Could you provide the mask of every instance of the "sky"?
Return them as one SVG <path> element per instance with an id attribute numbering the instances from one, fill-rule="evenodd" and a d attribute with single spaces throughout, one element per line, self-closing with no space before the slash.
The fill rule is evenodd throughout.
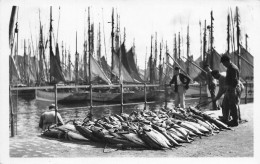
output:
<path id="1" fill-rule="evenodd" d="M 39 31 L 39 11 L 44 30 L 44 35 L 48 37 L 50 6 L 52 6 L 54 35 L 61 47 L 62 40 L 66 49 L 70 49 L 73 58 L 76 51 L 76 31 L 77 33 L 77 50 L 82 56 L 83 48 L 84 34 L 87 29 L 87 15 L 88 7 L 90 7 L 91 22 L 93 22 L 95 27 L 95 49 L 96 47 L 98 26 L 101 25 L 102 55 L 107 54 L 108 64 L 111 60 L 111 22 L 112 7 L 114 7 L 115 11 L 120 17 L 120 28 L 123 36 L 123 30 L 126 29 L 126 49 L 129 50 L 135 41 L 137 60 L 137 64 L 142 70 L 145 66 L 144 64 L 150 54 L 151 35 L 153 35 L 153 42 L 155 37 L 155 33 L 157 33 L 158 50 L 160 41 L 164 43 L 164 47 L 163 52 L 165 52 L 165 46 L 167 41 L 169 53 L 173 54 L 173 46 L 174 34 L 178 35 L 179 31 L 182 39 L 181 56 L 186 57 L 186 43 L 187 27 L 189 24 L 190 44 L 190 53 L 195 59 L 199 57 L 200 53 L 200 27 L 199 22 L 200 20 L 203 28 L 205 19 L 208 26 L 210 23 L 210 12 L 213 11 L 214 23 L 214 47 L 219 53 L 223 53 L 227 50 L 226 41 L 227 16 L 228 12 L 232 10 L 234 16 L 236 6 L 238 6 L 240 15 L 241 25 L 241 42 L 245 47 L 245 33 L 249 34 L 248 43 L 249 52 L 254 56 L 258 51 L 257 42 L 259 39 L 259 35 L 255 35 L 257 30 L 260 29 L 259 21 L 256 21 L 259 14 L 260 5 L 259 1 L 236 1 L 232 0 L 224 1 L 206 1 L 202 0 L 190 1 L 189 0 L 183 1 L 154 0 L 150 1 L 141 1 L 119 0 L 105 1 L 101 0 L 97 1 L 76 1 L 55 1 L 58 3 L 36 3 L 33 1 L 25 1 L 16 4 L 19 6 L 18 16 L 19 30 L 19 54 L 23 54 L 23 40 L 25 40 L 35 47 L 38 39 Z M 12 3 L 3 2 L 4 6 L 2 11 L 6 16 L 4 21 L 8 24 L 10 17 Z"/>

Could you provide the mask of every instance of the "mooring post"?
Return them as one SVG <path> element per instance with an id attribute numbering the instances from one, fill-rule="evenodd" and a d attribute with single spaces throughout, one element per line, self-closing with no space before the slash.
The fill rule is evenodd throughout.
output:
<path id="1" fill-rule="evenodd" d="M 246 84 L 245 97 L 245 104 L 247 104 L 247 100 L 248 90 L 248 82 L 246 80 Z M 242 94 L 242 93 L 241 92 L 241 94 Z"/>
<path id="2" fill-rule="evenodd" d="M 147 94 L 146 96 L 147 91 L 146 88 L 147 90 L 146 83 L 144 83 L 144 111 L 146 109 L 147 105 Z"/>
<path id="3" fill-rule="evenodd" d="M 92 89 L 92 84 L 90 84 L 90 111 L 91 119 L 92 121 L 93 113 L 93 96 L 92 98 L 93 94 Z"/>
<path id="4" fill-rule="evenodd" d="M 12 96 L 11 91 L 11 87 L 9 84 L 9 98 L 10 108 L 11 122 L 11 137 L 14 137 L 14 116 L 13 109 Z"/>
<path id="5" fill-rule="evenodd" d="M 120 84 L 120 90 L 121 88 L 120 92 L 121 90 L 121 113 L 123 113 L 123 83 Z"/>
<path id="6" fill-rule="evenodd" d="M 56 83 L 54 87 L 55 91 L 55 123 L 56 125 L 58 121 L 57 120 L 57 85 Z"/>
<path id="7" fill-rule="evenodd" d="M 165 82 L 165 88 L 164 86 L 165 90 L 165 110 L 167 107 L 167 84 Z"/>

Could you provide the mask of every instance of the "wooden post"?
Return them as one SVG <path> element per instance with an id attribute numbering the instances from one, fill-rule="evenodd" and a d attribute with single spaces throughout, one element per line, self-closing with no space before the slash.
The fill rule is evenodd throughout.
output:
<path id="1" fill-rule="evenodd" d="M 200 95 L 199 104 L 201 102 L 202 92 L 202 83 L 200 81 Z"/>
<path id="2" fill-rule="evenodd" d="M 11 122 L 11 137 L 14 137 L 14 118 L 13 109 L 12 96 L 11 91 L 11 87 L 9 84 L 9 98 L 10 108 Z"/>
<path id="3" fill-rule="evenodd" d="M 123 83 L 120 84 L 120 90 L 121 88 L 120 92 L 121 90 L 121 113 L 123 113 Z"/>
<path id="4" fill-rule="evenodd" d="M 165 110 L 167 107 L 167 84 L 165 82 Z"/>
<path id="5" fill-rule="evenodd" d="M 58 121 L 57 120 L 57 85 L 56 83 L 54 87 L 55 91 L 55 123 L 56 125 Z"/>
<path id="6" fill-rule="evenodd" d="M 146 109 L 147 105 L 147 90 L 146 83 L 144 83 L 144 111 Z"/>
<path id="7" fill-rule="evenodd" d="M 245 104 L 247 104 L 247 100 L 248 88 L 248 82 L 246 80 L 246 84 L 245 97 Z M 241 92 L 241 94 L 242 94 L 242 93 Z"/>
<path id="8" fill-rule="evenodd" d="M 93 97 L 92 88 L 92 84 L 90 84 L 90 110 L 91 118 L 90 118 L 92 121 L 93 111 L 93 99 L 92 95 Z"/>

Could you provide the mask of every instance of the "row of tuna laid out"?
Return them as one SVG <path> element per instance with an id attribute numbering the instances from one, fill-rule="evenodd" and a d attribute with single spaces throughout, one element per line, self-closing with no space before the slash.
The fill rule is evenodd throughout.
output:
<path id="1" fill-rule="evenodd" d="M 115 114 L 116 115 L 105 116 L 100 119 L 92 121 L 90 120 L 84 120 L 83 123 L 74 120 L 72 125 L 68 123 L 61 126 L 50 128 L 43 133 L 44 136 L 73 141 L 91 141 L 112 144 L 126 148 L 130 148 L 163 149 L 170 149 L 177 146 L 181 146 L 181 143 L 189 143 L 193 141 L 195 137 L 208 136 L 218 132 L 224 129 L 231 129 L 225 124 L 217 119 L 205 114 L 193 107 L 189 107 L 187 110 L 181 109 L 176 110 L 172 109 L 171 110 L 161 109 L 156 112 L 148 111 L 137 112 L 135 111 L 130 114 L 122 113 L 121 115 Z"/>

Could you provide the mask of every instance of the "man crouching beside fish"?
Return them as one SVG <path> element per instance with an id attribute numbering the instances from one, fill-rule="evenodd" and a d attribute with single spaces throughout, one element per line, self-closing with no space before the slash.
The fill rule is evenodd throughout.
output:
<path id="1" fill-rule="evenodd" d="M 41 115 L 39 124 L 39 128 L 41 128 L 44 132 L 47 128 L 48 130 L 48 127 L 55 124 L 55 105 L 53 104 L 49 106 L 49 111 L 46 111 Z M 57 125 L 63 125 L 64 123 L 64 122 L 60 114 L 57 111 Z"/>

